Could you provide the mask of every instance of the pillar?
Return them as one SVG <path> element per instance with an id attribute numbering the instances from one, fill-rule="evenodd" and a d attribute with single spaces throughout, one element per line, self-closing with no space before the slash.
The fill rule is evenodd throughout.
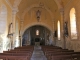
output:
<path id="1" fill-rule="evenodd" d="M 23 34 L 22 36 L 23 30 L 23 19 L 21 19 L 20 23 L 21 21 L 21 26 L 20 24 L 21 28 L 21 34 L 20 32 L 21 37 L 20 46 L 22 46 L 22 40 L 23 36 L 22 38 Z"/>
<path id="2" fill-rule="evenodd" d="M 13 35 L 12 45 L 11 48 L 14 49 L 15 47 L 16 34 L 15 36 L 16 32 L 15 34 L 16 27 L 15 29 L 16 21 L 16 14 L 18 11 L 18 9 L 17 8 L 13 8 L 12 13 L 12 19 L 13 29 L 12 27 Z"/>
<path id="3" fill-rule="evenodd" d="M 66 42 L 64 34 L 64 10 L 62 9 L 60 9 L 61 19 L 61 34 L 62 46 L 65 50 L 66 48 Z"/>
<path id="4" fill-rule="evenodd" d="M 56 45 L 56 40 L 54 36 L 55 28 L 54 24 L 55 26 L 55 20 L 51 21 L 53 22 L 53 30 L 52 34 L 53 40 L 53 45 Z"/>

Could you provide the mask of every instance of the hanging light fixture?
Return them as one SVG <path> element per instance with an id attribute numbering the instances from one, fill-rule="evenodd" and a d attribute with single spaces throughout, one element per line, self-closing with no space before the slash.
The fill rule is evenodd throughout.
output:
<path id="1" fill-rule="evenodd" d="M 39 10 L 37 10 L 36 14 L 38 22 L 40 21 L 40 19 L 41 11 Z"/>

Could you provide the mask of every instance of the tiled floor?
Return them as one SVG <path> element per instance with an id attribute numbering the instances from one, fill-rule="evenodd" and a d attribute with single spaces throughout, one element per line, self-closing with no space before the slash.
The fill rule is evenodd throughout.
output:
<path id="1" fill-rule="evenodd" d="M 40 46 L 35 46 L 34 49 L 31 59 L 32 60 L 47 60 L 44 54 L 43 55 L 43 51 L 42 51 Z"/>

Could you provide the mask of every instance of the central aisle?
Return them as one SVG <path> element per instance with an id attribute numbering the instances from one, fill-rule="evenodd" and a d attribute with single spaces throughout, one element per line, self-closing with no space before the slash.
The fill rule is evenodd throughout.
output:
<path id="1" fill-rule="evenodd" d="M 32 55 L 31 60 L 47 60 L 47 59 L 44 54 L 43 51 L 42 51 L 40 46 L 34 46 L 34 50 Z"/>

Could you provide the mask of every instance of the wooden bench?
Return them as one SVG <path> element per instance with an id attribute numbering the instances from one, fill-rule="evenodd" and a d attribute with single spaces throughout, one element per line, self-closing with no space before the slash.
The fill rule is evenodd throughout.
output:
<path id="1" fill-rule="evenodd" d="M 4 55 L 0 55 L 0 59 L 7 60 L 29 60 L 27 56 L 18 56 L 14 55 L 16 56 Z"/>
<path id="2" fill-rule="evenodd" d="M 55 52 L 47 53 L 46 58 L 47 56 L 48 60 L 51 60 L 52 58 L 52 56 L 56 56 L 56 58 L 53 58 L 57 60 L 59 56 L 60 58 L 59 59 L 62 59 L 62 57 L 64 58 L 63 60 L 67 58 L 65 57 L 63 57 L 65 54 L 65 56 L 68 55 L 72 57 L 73 54 L 74 58 L 71 59 L 73 59 L 78 58 L 76 59 L 80 59 L 79 56 L 80 58 L 80 52 L 72 52 L 74 51 L 70 52 L 71 51 L 67 52 L 69 51 L 65 52 L 60 52 L 62 51 L 58 52 Z M 70 58 L 69 56 L 68 60 Z"/>
<path id="3" fill-rule="evenodd" d="M 49 60 L 69 60 L 67 59 L 72 60 L 80 60 L 80 54 L 74 54 L 76 55 L 72 54 L 66 55 L 67 54 L 63 55 L 57 55 L 51 56 L 51 59 Z"/>
<path id="4" fill-rule="evenodd" d="M 3 59 L 8 60 L 30 60 L 31 56 L 32 56 L 33 50 L 34 48 L 30 46 L 29 48 L 29 45 L 27 49 L 27 47 L 23 47 L 15 48 L 14 50 L 6 51 L 2 52 L 4 53 L 0 53 L 0 59 L 2 59 L 5 60 Z"/>

